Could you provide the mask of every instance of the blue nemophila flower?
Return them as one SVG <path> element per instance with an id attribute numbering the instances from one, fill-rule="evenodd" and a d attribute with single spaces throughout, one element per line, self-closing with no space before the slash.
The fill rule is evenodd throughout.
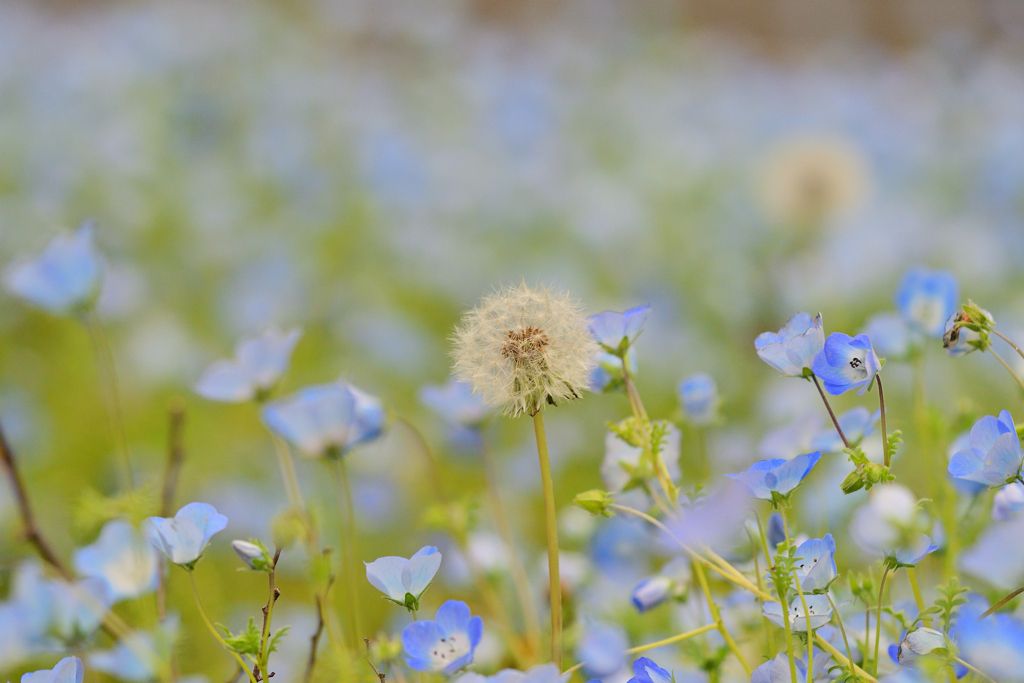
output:
<path id="1" fill-rule="evenodd" d="M 850 524 L 850 534 L 855 543 L 863 550 L 893 561 L 902 566 L 914 566 L 926 556 L 937 549 L 930 537 L 920 529 L 930 527 L 920 508 L 917 500 L 909 490 L 897 484 L 883 484 L 875 487 L 867 502 L 853 514 Z"/>
<path id="2" fill-rule="evenodd" d="M 621 670 L 625 660 L 625 651 L 628 646 L 628 640 L 622 626 L 598 622 L 587 622 L 576 649 L 576 659 L 583 663 L 583 668 L 589 677 L 603 678 Z"/>
<path id="3" fill-rule="evenodd" d="M 971 429 L 969 440 L 969 448 L 957 452 L 949 462 L 948 470 L 952 476 L 992 486 L 999 486 L 1020 476 L 1022 461 L 1021 446 L 1012 417 L 1004 409 L 998 417 L 986 416 L 977 421 Z"/>
<path id="4" fill-rule="evenodd" d="M 955 312 L 959 303 L 959 293 L 957 281 L 953 275 L 944 271 L 935 271 L 919 268 L 906 273 L 900 284 L 895 297 L 897 307 L 907 323 L 925 335 L 938 338 L 943 335 L 945 321 Z"/>
<path id="5" fill-rule="evenodd" d="M 747 471 L 735 474 L 727 474 L 727 476 L 741 483 L 758 499 L 773 500 L 773 494 L 786 495 L 796 488 L 821 458 L 820 451 L 796 456 L 790 460 L 777 459 L 757 461 Z"/>
<path id="6" fill-rule="evenodd" d="M 771 548 L 775 548 L 786 539 L 785 526 L 782 517 L 778 512 L 774 512 L 770 516 L 766 525 L 766 536 Z"/>
<path id="7" fill-rule="evenodd" d="M 145 531 L 150 543 L 170 559 L 172 563 L 191 570 L 202 555 L 213 535 L 225 528 L 228 521 L 227 517 L 218 513 L 214 507 L 205 503 L 193 502 L 181 508 L 173 518 L 150 517 L 147 521 Z"/>
<path id="8" fill-rule="evenodd" d="M 788 616 L 791 630 L 798 632 L 807 632 L 809 619 L 811 628 L 817 629 L 831 621 L 832 609 L 827 596 L 823 594 L 805 594 L 804 597 L 807 607 L 806 617 L 804 612 L 803 603 L 799 595 L 791 600 L 788 611 Z M 784 617 L 781 603 L 772 601 L 764 603 L 762 613 L 769 621 L 780 627 L 784 627 Z"/>
<path id="9" fill-rule="evenodd" d="M 232 541 L 231 546 L 238 556 L 252 569 L 260 571 L 267 571 L 272 568 L 273 563 L 273 559 L 269 551 L 263 543 L 256 539 L 256 542 L 241 540 Z"/>
<path id="10" fill-rule="evenodd" d="M 428 672 L 440 672 L 449 676 L 473 662 L 474 652 L 483 635 L 483 623 L 480 616 L 472 616 L 469 607 L 462 601 L 449 600 L 439 607 L 434 621 L 416 621 L 406 626 L 401 637 L 407 665 L 416 670 Z"/>
<path id="11" fill-rule="evenodd" d="M 330 456 L 337 457 L 356 445 L 372 440 L 382 433 L 385 417 L 381 401 L 349 384 L 339 383 L 311 386 L 292 395 L 265 405 L 261 413 L 264 423 L 273 431 L 294 445 L 305 455 L 312 457 Z"/>
<path id="12" fill-rule="evenodd" d="M 659 666 L 652 660 L 646 657 L 641 657 L 634 661 L 632 669 L 633 669 L 634 676 L 627 681 L 627 683 L 673 683 L 673 675 Z"/>
<path id="13" fill-rule="evenodd" d="M 789 683 L 791 679 L 791 671 L 787 654 L 780 652 L 774 659 L 764 662 L 753 671 L 751 678 L 751 683 Z M 814 655 L 814 678 L 818 679 L 830 665 L 831 656 L 826 653 L 815 648 Z M 795 664 L 798 683 L 805 683 L 807 679 L 807 664 L 806 657 L 795 660 Z"/>
<path id="14" fill-rule="evenodd" d="M 675 595 L 680 594 L 690 579 L 690 564 L 686 559 L 681 557 L 668 562 L 656 575 L 643 579 L 634 589 L 630 599 L 638 611 L 642 613 L 656 607 Z"/>
<path id="15" fill-rule="evenodd" d="M 590 317 L 588 322 L 591 333 L 604 350 L 612 354 L 621 356 L 632 344 L 642 331 L 650 308 L 649 304 L 628 310 L 622 313 L 607 311 Z"/>
<path id="16" fill-rule="evenodd" d="M 840 426 L 852 447 L 860 443 L 863 438 L 874 432 L 874 425 L 880 420 L 880 410 L 870 411 L 861 405 L 844 413 L 837 418 Z M 810 448 L 826 453 L 840 453 L 845 447 L 835 428 L 831 426 L 812 437 Z"/>
<path id="17" fill-rule="evenodd" d="M 813 360 L 825 343 L 821 314 L 813 317 L 806 313 L 798 313 L 792 317 L 778 333 L 768 332 L 763 333 L 756 338 L 754 343 L 759 357 L 771 366 L 786 375 L 799 377 L 804 376 L 804 371 L 811 368 Z"/>
<path id="18" fill-rule="evenodd" d="M 830 394 L 838 395 L 859 387 L 858 395 L 864 395 L 881 366 L 880 362 L 873 349 L 869 338 L 864 333 L 854 337 L 841 333 L 831 333 L 825 341 L 823 349 L 813 358 L 812 371 L 822 379 L 825 388 Z"/>
<path id="19" fill-rule="evenodd" d="M 961 658 L 979 667 L 993 679 L 1005 683 L 1024 683 L 1024 623 L 1009 614 L 997 613 L 982 619 L 977 618 L 989 605 L 981 596 L 969 595 L 967 604 L 962 606 L 950 635 L 956 642 Z"/>
<path id="20" fill-rule="evenodd" d="M 950 643 L 945 635 L 940 631 L 925 627 L 920 627 L 906 634 L 896 648 L 896 661 L 901 665 L 905 665 L 920 657 L 930 654 L 936 650 L 951 650 Z"/>
<path id="21" fill-rule="evenodd" d="M 444 385 L 429 385 L 422 387 L 419 393 L 420 402 L 452 426 L 477 429 L 490 417 L 492 411 L 484 402 L 480 396 L 474 394 L 469 383 L 451 379 Z"/>
<path id="22" fill-rule="evenodd" d="M 123 520 L 113 520 L 104 525 L 96 542 L 75 552 L 73 562 L 76 572 L 82 576 L 99 578 L 106 582 L 110 590 L 110 596 L 114 603 L 126 599 L 131 599 L 155 590 L 157 579 L 157 554 L 145 537 L 131 524 Z"/>
<path id="23" fill-rule="evenodd" d="M 826 589 L 838 576 L 834 555 L 836 548 L 833 536 L 829 533 L 820 539 L 810 539 L 800 544 L 795 551 L 795 557 L 799 558 L 794 564 L 800 583 L 801 589 L 806 593 L 820 592 Z"/>
<path id="24" fill-rule="evenodd" d="M 367 580 L 390 600 L 412 611 L 417 610 L 420 597 L 430 584 L 440 567 L 442 556 L 436 547 L 427 546 L 420 549 L 409 559 L 393 556 L 382 557 L 365 564 Z"/>
<path id="25" fill-rule="evenodd" d="M 686 418 L 692 425 L 703 426 L 713 423 L 717 418 L 717 413 L 720 402 L 718 395 L 717 386 L 713 378 L 707 374 L 697 373 L 681 381 L 678 387 L 678 395 L 681 407 Z"/>
<path id="26" fill-rule="evenodd" d="M 1013 482 L 1001 488 L 995 495 L 993 499 L 993 506 L 992 515 L 994 520 L 999 521 L 1008 521 L 1015 518 L 1022 511 L 1024 511 L 1024 485 L 1019 482 Z"/>
<path id="27" fill-rule="evenodd" d="M 42 670 L 31 673 L 24 674 L 21 679 L 21 683 L 82 683 L 85 671 L 83 662 L 77 657 L 71 656 L 60 660 L 51 670 Z"/>
<path id="28" fill-rule="evenodd" d="M 21 261 L 9 266 L 4 274 L 4 284 L 9 291 L 36 306 L 55 314 L 66 314 L 79 312 L 90 309 L 98 297 L 101 288 L 103 272 L 103 261 L 93 246 L 93 224 L 87 221 L 72 235 L 63 234 L 54 238 L 40 255 L 34 259 Z"/>
<path id="29" fill-rule="evenodd" d="M 947 473 L 951 482 L 959 493 L 970 496 L 974 496 L 990 488 L 986 484 L 959 478 L 948 473 L 948 465 L 947 468 Z M 960 434 L 952 441 L 947 449 L 947 461 L 951 461 L 954 456 L 961 451 L 970 449 L 970 435 L 969 431 Z"/>
<path id="30" fill-rule="evenodd" d="M 301 335 L 301 329 L 295 328 L 286 333 L 275 327 L 254 338 L 242 341 L 237 345 L 233 359 L 224 359 L 216 361 L 207 368 L 196 384 L 195 391 L 207 399 L 225 402 L 242 402 L 265 398 L 276 386 L 288 369 L 292 353 Z"/>
<path id="31" fill-rule="evenodd" d="M 910 328 L 904 318 L 898 314 L 887 312 L 872 316 L 866 323 L 863 333 L 870 338 L 877 353 L 889 360 L 905 360 L 920 346 L 921 336 Z"/>
<path id="32" fill-rule="evenodd" d="M 457 683 L 566 683 L 572 674 L 562 674 L 557 665 L 550 663 L 536 666 L 525 672 L 511 669 L 505 669 L 491 676 L 486 676 L 473 672 L 467 673 L 457 679 Z"/>

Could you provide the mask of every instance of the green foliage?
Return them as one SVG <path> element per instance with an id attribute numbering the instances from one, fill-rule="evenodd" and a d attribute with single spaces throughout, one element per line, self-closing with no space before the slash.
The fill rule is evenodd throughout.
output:
<path id="1" fill-rule="evenodd" d="M 255 658 L 259 656 L 262 633 L 256 626 L 253 618 L 250 617 L 246 630 L 241 631 L 237 634 L 233 634 L 229 628 L 219 623 L 215 625 L 224 632 L 224 641 L 228 648 L 241 655 L 250 655 Z"/>
<path id="2" fill-rule="evenodd" d="M 851 449 L 843 449 L 848 455 L 850 462 L 855 465 L 855 470 L 848 475 L 841 484 L 842 491 L 847 494 L 864 489 L 869 489 L 876 484 L 894 481 L 896 477 L 889 473 L 889 468 L 870 461 L 858 446 Z M 896 431 L 894 436 L 900 433 Z"/>
<path id="3" fill-rule="evenodd" d="M 887 450 L 888 456 L 887 461 L 891 463 L 898 451 L 900 446 L 903 442 L 902 431 L 898 429 L 893 431 L 891 435 L 889 435 L 887 442 Z"/>
<path id="4" fill-rule="evenodd" d="M 422 522 L 426 528 L 449 532 L 458 539 L 464 541 L 475 528 L 478 522 L 479 504 L 468 495 L 459 499 L 444 503 L 438 503 L 427 508 L 423 513 Z"/>
<path id="5" fill-rule="evenodd" d="M 959 607 L 967 602 L 967 599 L 962 595 L 970 589 L 959 585 L 958 577 L 952 576 L 945 586 L 939 586 L 937 589 L 941 595 L 936 601 L 934 607 L 937 612 L 941 614 L 942 631 L 948 634 L 953 616 Z"/>
<path id="6" fill-rule="evenodd" d="M 157 514 L 159 503 L 159 493 L 154 483 L 114 496 L 106 496 L 90 488 L 85 490 L 75 505 L 73 523 L 75 532 L 83 537 L 91 536 L 105 523 L 114 519 L 123 518 L 138 526 L 145 518 Z"/>
<path id="7" fill-rule="evenodd" d="M 873 577 L 868 570 L 864 574 L 852 573 L 849 576 L 849 586 L 854 598 L 858 600 L 867 606 L 872 605 L 876 594 L 876 590 Z"/>
<path id="8" fill-rule="evenodd" d="M 288 633 L 291 627 L 291 626 L 286 625 L 277 630 L 268 640 L 268 653 L 272 653 L 278 650 L 278 644 Z"/>

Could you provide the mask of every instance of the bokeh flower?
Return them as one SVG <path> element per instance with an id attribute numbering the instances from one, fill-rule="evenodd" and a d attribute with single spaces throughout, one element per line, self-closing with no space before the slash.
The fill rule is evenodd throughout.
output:
<path id="1" fill-rule="evenodd" d="M 1024 511 L 1024 485 L 1019 482 L 1014 482 L 1004 486 L 997 491 L 993 499 L 993 506 L 992 515 L 994 520 L 999 521 L 1008 521 L 1015 518 L 1022 511 Z"/>
<path id="2" fill-rule="evenodd" d="M 949 461 L 948 472 L 955 477 L 992 486 L 999 486 L 1017 478 L 1020 474 L 1022 463 L 1022 451 L 1014 422 L 1008 411 L 1002 410 L 998 417 L 986 416 L 977 421 L 971 429 L 969 440 L 969 447 L 956 453 Z"/>
<path id="3" fill-rule="evenodd" d="M 854 513 L 850 523 L 851 538 L 863 550 L 894 561 L 901 565 L 914 566 L 928 554 L 938 549 L 929 536 L 920 530 L 928 525 L 918 506 L 918 501 L 909 490 L 899 484 L 884 484 L 875 487 L 867 502 Z"/>
<path id="4" fill-rule="evenodd" d="M 475 429 L 479 428 L 492 413 L 479 396 L 475 395 L 470 384 L 452 379 L 444 385 L 428 385 L 421 388 L 419 394 L 420 402 L 430 409 L 451 426 Z"/>
<path id="5" fill-rule="evenodd" d="M 864 395 L 881 366 L 880 362 L 872 347 L 870 339 L 865 335 L 861 334 L 854 337 L 841 333 L 831 333 L 825 341 L 823 349 L 815 356 L 812 365 L 813 372 L 822 379 L 824 387 L 830 394 L 838 395 L 859 387 L 858 395 Z"/>
<path id="6" fill-rule="evenodd" d="M 402 632 L 402 644 L 408 666 L 418 671 L 439 672 L 449 676 L 471 663 L 476 649 L 483 635 L 483 623 L 480 616 L 472 616 L 469 607 L 462 601 L 449 600 L 439 607 L 434 621 L 415 621 L 407 625 Z"/>
<path id="7" fill-rule="evenodd" d="M 261 411 L 262 420 L 271 430 L 292 444 L 308 457 L 339 457 L 352 447 L 376 438 L 382 433 L 385 417 L 381 401 L 349 384 L 339 382 L 308 387 L 294 394 L 266 404 Z"/>
<path id="8" fill-rule="evenodd" d="M 113 520 L 104 525 L 95 543 L 75 551 L 73 562 L 75 569 L 80 575 L 104 580 L 108 584 L 110 596 L 113 602 L 134 598 L 155 590 L 157 579 L 157 555 L 151 544 L 132 524 L 123 520 Z"/>
<path id="9" fill-rule="evenodd" d="M 791 681 L 791 671 L 788 657 L 786 653 L 779 653 L 776 657 L 761 664 L 753 672 L 750 683 L 786 683 Z M 831 664 L 831 656 L 826 653 L 815 648 L 814 653 L 814 678 L 818 679 L 828 668 Z M 806 656 L 794 660 L 798 683 L 805 683 L 807 679 L 807 665 Z"/>
<path id="10" fill-rule="evenodd" d="M 878 354 L 888 360 L 906 360 L 918 346 L 921 336 L 910 328 L 904 318 L 896 313 L 889 312 L 873 315 L 867 322 L 862 333 L 872 340 L 872 344 Z"/>
<path id="11" fill-rule="evenodd" d="M 874 433 L 874 426 L 880 419 L 880 410 L 870 411 L 862 406 L 858 406 L 840 415 L 837 419 L 841 429 L 852 447 L 858 445 L 864 437 Z M 839 453 L 846 447 L 835 428 L 831 425 L 812 437 L 810 448 L 825 453 Z"/>
<path id="12" fill-rule="evenodd" d="M 593 338 L 579 304 L 566 293 L 556 293 L 546 288 L 531 288 L 524 283 L 516 287 L 507 287 L 484 298 L 478 306 L 465 314 L 454 336 L 454 376 L 467 383 L 489 403 L 511 417 L 536 412 L 544 407 L 580 397 L 588 382 L 598 344 Z"/>
<path id="13" fill-rule="evenodd" d="M 486 676 L 473 672 L 467 673 L 456 679 L 457 683 L 566 683 L 572 674 L 562 674 L 556 664 L 549 663 L 536 666 L 525 672 L 512 669 L 505 669 L 491 676 Z"/>
<path id="14" fill-rule="evenodd" d="M 706 426 L 713 423 L 718 418 L 718 409 L 720 402 L 716 384 L 713 378 L 707 374 L 697 373 L 681 381 L 678 387 L 678 397 L 686 420 L 696 426 Z"/>
<path id="15" fill-rule="evenodd" d="M 900 312 L 909 325 L 927 336 L 938 338 L 943 336 L 946 321 L 957 309 L 959 302 L 959 289 L 957 281 L 951 273 L 918 268 L 905 273 L 896 293 L 896 303 Z"/>
<path id="16" fill-rule="evenodd" d="M 820 451 L 796 456 L 790 460 L 764 460 L 756 462 L 745 472 L 725 475 L 744 485 L 754 497 L 766 500 L 774 500 L 774 494 L 786 496 L 797 487 L 821 458 Z"/>
<path id="17" fill-rule="evenodd" d="M 625 651 L 628 646 L 627 636 L 623 628 L 616 624 L 590 621 L 584 624 L 583 633 L 576 647 L 576 659 L 583 663 L 583 670 L 588 676 L 603 678 L 621 670 L 625 660 Z"/>
<path id="18" fill-rule="evenodd" d="M 274 326 L 258 336 L 241 342 L 237 345 L 233 359 L 217 360 L 206 369 L 196 384 L 195 391 L 207 399 L 225 402 L 243 402 L 253 400 L 261 400 L 270 394 L 288 369 L 292 353 L 301 335 L 301 330 L 297 327 L 285 333 Z"/>
<path id="19" fill-rule="evenodd" d="M 764 332 L 755 339 L 755 348 L 760 358 L 785 375 L 800 377 L 804 375 L 805 369 L 810 370 L 815 357 L 823 348 L 825 341 L 821 313 L 813 317 L 806 313 L 798 313 L 792 317 L 778 333 Z"/>
<path id="20" fill-rule="evenodd" d="M 228 518 L 219 514 L 213 506 L 205 503 L 193 502 L 182 507 L 173 518 L 149 517 L 145 529 L 146 535 L 152 545 L 170 559 L 172 563 L 191 570 L 202 555 L 213 535 L 227 527 Z"/>
<path id="21" fill-rule="evenodd" d="M 82 660 L 74 656 L 70 656 L 59 661 L 52 669 L 37 671 L 33 673 L 28 673 L 22 676 L 21 683 L 82 683 L 84 677 L 85 669 Z"/>
<path id="22" fill-rule="evenodd" d="M 68 314 L 81 312 L 91 308 L 100 294 L 103 275 L 103 262 L 93 245 L 93 223 L 85 222 L 72 235 L 62 234 L 55 237 L 37 258 L 15 262 L 4 271 L 4 284 L 9 291 L 33 305 L 55 314 Z"/>

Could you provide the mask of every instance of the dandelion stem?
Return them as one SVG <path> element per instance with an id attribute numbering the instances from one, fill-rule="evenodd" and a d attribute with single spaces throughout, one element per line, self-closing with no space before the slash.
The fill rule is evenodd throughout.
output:
<path id="1" fill-rule="evenodd" d="M 703 592 L 708 603 L 708 607 L 715 624 L 730 650 L 736 657 L 746 672 L 748 676 L 752 675 L 752 669 L 746 661 L 741 652 L 737 644 L 729 632 L 721 618 L 720 613 L 710 590 L 704 570 L 700 563 L 695 562 L 692 566 L 700 584 Z"/>
<path id="2" fill-rule="evenodd" d="M 111 350 L 97 315 L 92 310 L 83 320 L 89 337 L 100 377 L 109 425 L 114 448 L 118 455 L 125 486 L 129 489 L 134 489 L 134 476 L 127 448 L 127 441 L 124 418 L 122 412 L 115 364 Z"/>
<path id="3" fill-rule="evenodd" d="M 1024 351 L 1006 336 L 994 329 L 990 329 L 991 333 L 995 335 L 1004 341 L 1009 345 L 1024 359 Z"/>
<path id="4" fill-rule="evenodd" d="M 997 359 L 1016 381 L 1023 391 L 1024 389 L 1024 382 L 1006 362 L 994 349 L 990 344 L 987 348 L 993 356 Z"/>
<path id="5" fill-rule="evenodd" d="M 833 423 L 846 449 L 851 447 L 839 424 L 838 420 L 818 380 L 817 376 L 812 374 L 811 377 L 823 401 Z"/>
<path id="6" fill-rule="evenodd" d="M 914 567 L 907 567 L 906 570 L 919 613 L 923 613 L 926 609 L 921 592 Z M 931 627 L 932 623 L 930 617 L 925 616 L 921 623 L 927 627 Z"/>
<path id="7" fill-rule="evenodd" d="M 890 566 L 886 565 L 880 582 L 878 604 L 876 614 L 876 628 L 873 659 L 873 675 L 877 676 L 879 657 L 878 658 L 880 636 L 882 603 L 886 579 L 890 570 Z"/>
<path id="8" fill-rule="evenodd" d="M 809 639 L 813 640 L 814 631 L 811 624 L 810 615 L 802 588 L 796 571 L 794 567 L 793 573 L 793 577 L 803 610 Z M 809 643 L 807 649 L 807 679 L 808 683 L 813 683 L 814 672 L 813 663 L 813 645 Z M 785 536 L 791 547 L 792 543 L 788 528 L 788 522 L 784 507 L 780 509 L 780 514 L 783 524 Z M 788 622 L 788 609 L 786 621 Z M 792 651 L 789 656 L 792 658 Z"/>
<path id="9" fill-rule="evenodd" d="M 982 619 L 994 613 L 1014 598 L 1024 592 L 1024 585 L 1008 594 L 997 602 L 987 610 L 980 615 L 978 619 Z"/>
<path id="10" fill-rule="evenodd" d="M 562 646 L 561 639 L 562 625 L 561 584 L 560 579 L 556 511 L 552 478 L 542 410 L 536 409 L 533 420 L 538 451 L 542 482 L 542 487 L 545 505 L 545 515 L 549 576 L 551 619 L 551 659 L 561 670 L 562 656 Z"/>
<path id="11" fill-rule="evenodd" d="M 353 649 L 357 650 L 362 631 L 361 614 L 358 585 L 357 556 L 358 556 L 354 505 L 351 482 L 347 469 L 344 456 L 332 457 L 337 484 L 342 518 L 341 544 L 346 582 L 349 586 L 352 629 Z"/>
<path id="12" fill-rule="evenodd" d="M 230 648 L 224 639 L 218 632 L 208 617 L 201 603 L 198 590 L 194 578 L 194 571 L 187 569 L 195 601 L 198 610 L 209 631 L 222 646 L 229 651 L 250 679 L 250 683 L 258 683 L 255 677 L 249 670 L 241 656 L 234 650 Z"/>
<path id="13" fill-rule="evenodd" d="M 877 384 L 880 410 L 881 434 L 884 457 L 884 463 L 885 467 L 890 467 L 890 452 L 888 443 L 886 421 L 886 412 L 884 398 L 883 386 L 880 372 L 874 377 Z"/>
<path id="14" fill-rule="evenodd" d="M 842 620 L 832 599 L 827 590 L 825 594 L 833 614 L 839 627 L 843 639 L 850 668 L 853 675 L 854 683 L 858 683 L 858 677 L 853 664 L 852 653 L 844 626 Z"/>

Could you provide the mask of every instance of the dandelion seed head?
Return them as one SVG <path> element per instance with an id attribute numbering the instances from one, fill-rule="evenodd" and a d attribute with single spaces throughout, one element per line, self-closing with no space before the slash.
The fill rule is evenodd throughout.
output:
<path id="1" fill-rule="evenodd" d="M 454 375 L 471 386 L 489 404 L 501 409 L 507 415 L 533 414 L 545 405 L 555 405 L 581 396 L 587 385 L 598 343 L 591 336 L 581 305 L 566 292 L 555 292 L 545 287 L 529 287 L 524 283 L 514 287 L 505 287 L 482 299 L 478 306 L 465 314 L 454 335 Z"/>

